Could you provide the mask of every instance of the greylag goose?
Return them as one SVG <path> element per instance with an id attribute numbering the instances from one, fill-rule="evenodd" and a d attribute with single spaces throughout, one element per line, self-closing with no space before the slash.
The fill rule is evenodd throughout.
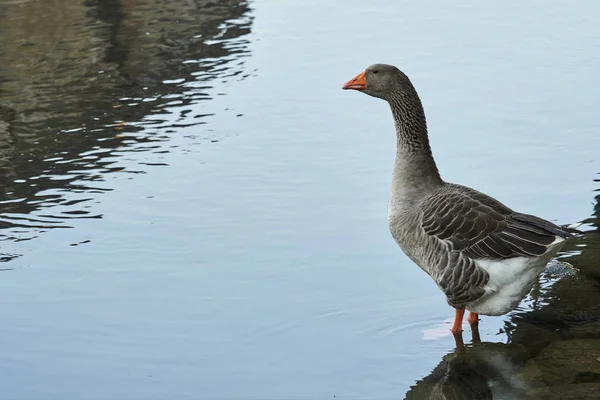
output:
<path id="1" fill-rule="evenodd" d="M 531 289 L 546 265 L 572 234 L 569 230 L 532 215 L 516 212 L 488 195 L 464 186 L 443 181 L 439 173 L 430 148 L 425 115 L 419 96 L 408 77 L 394 65 L 374 64 L 343 85 L 342 89 L 353 89 L 389 102 L 394 120 L 397 139 L 397 150 L 392 176 L 391 192 L 388 205 L 388 221 L 392 236 L 407 256 L 431 277 L 446 296 L 448 304 L 456 310 L 452 333 L 461 333 L 465 309 L 469 311 L 468 321 L 475 330 L 479 320 L 478 314 L 494 316 L 505 314 L 515 308 Z"/>

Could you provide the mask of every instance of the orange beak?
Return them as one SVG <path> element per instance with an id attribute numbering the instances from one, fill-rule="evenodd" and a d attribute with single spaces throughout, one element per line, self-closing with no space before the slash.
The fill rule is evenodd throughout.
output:
<path id="1" fill-rule="evenodd" d="M 345 83 L 342 87 L 343 90 L 352 89 L 361 91 L 366 89 L 365 71 L 357 75 L 357 76 Z"/>

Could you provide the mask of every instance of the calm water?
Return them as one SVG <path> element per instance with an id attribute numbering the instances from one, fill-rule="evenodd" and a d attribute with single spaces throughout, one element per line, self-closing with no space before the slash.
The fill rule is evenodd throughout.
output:
<path id="1" fill-rule="evenodd" d="M 441 387 L 446 398 L 520 398 L 531 388 L 512 381 L 549 346 L 575 338 L 600 338 L 600 197 L 598 111 L 600 100 L 600 33 L 597 2 L 508 2 L 497 4 L 396 1 L 330 1 L 222 0 L 0 1 L 0 269 L 0 375 L 5 399 L 323 398 L 430 398 Z M 394 146 L 393 124 L 386 105 L 367 96 L 341 91 L 340 85 L 373 62 L 395 63 L 411 76 L 425 103 L 434 151 L 444 179 L 477 187 L 515 208 L 562 223 L 586 221 L 587 237 L 570 242 L 562 257 L 581 271 L 550 269 L 519 309 L 504 317 L 484 317 L 481 324 L 482 345 L 472 347 L 469 358 L 459 357 L 447 328 L 453 312 L 435 285 L 399 251 L 387 231 L 386 208 Z M 570 383 L 596 384 L 600 378 L 589 371 Z"/>

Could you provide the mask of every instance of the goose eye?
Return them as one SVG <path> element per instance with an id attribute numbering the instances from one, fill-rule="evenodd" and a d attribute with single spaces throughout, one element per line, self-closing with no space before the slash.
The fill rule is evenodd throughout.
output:
<path id="1" fill-rule="evenodd" d="M 380 71 L 376 70 L 375 70 L 374 69 L 373 74 L 376 74 Z"/>

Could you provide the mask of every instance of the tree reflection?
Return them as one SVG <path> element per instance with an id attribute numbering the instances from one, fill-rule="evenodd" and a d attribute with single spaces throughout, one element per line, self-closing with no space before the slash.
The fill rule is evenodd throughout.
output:
<path id="1" fill-rule="evenodd" d="M 102 184 L 105 174 L 124 170 L 118 159 L 126 151 L 155 151 L 174 134 L 173 123 L 162 117 L 168 114 L 170 105 L 182 107 L 210 99 L 209 92 L 215 79 L 242 79 L 249 75 L 244 69 L 244 57 L 248 55 L 246 35 L 250 32 L 252 20 L 248 3 L 244 0 L 226 0 L 215 2 L 206 0 L 68 1 L 54 2 L 27 2 L 16 4 L 0 4 L 0 190 L 2 240 L 21 240 L 33 238 L 46 229 L 68 226 L 71 218 L 98 218 L 86 203 L 97 194 L 110 189 Z M 201 124 L 205 115 L 188 115 L 189 109 L 177 121 L 183 125 Z M 134 125 L 126 123 L 144 121 Z"/>

